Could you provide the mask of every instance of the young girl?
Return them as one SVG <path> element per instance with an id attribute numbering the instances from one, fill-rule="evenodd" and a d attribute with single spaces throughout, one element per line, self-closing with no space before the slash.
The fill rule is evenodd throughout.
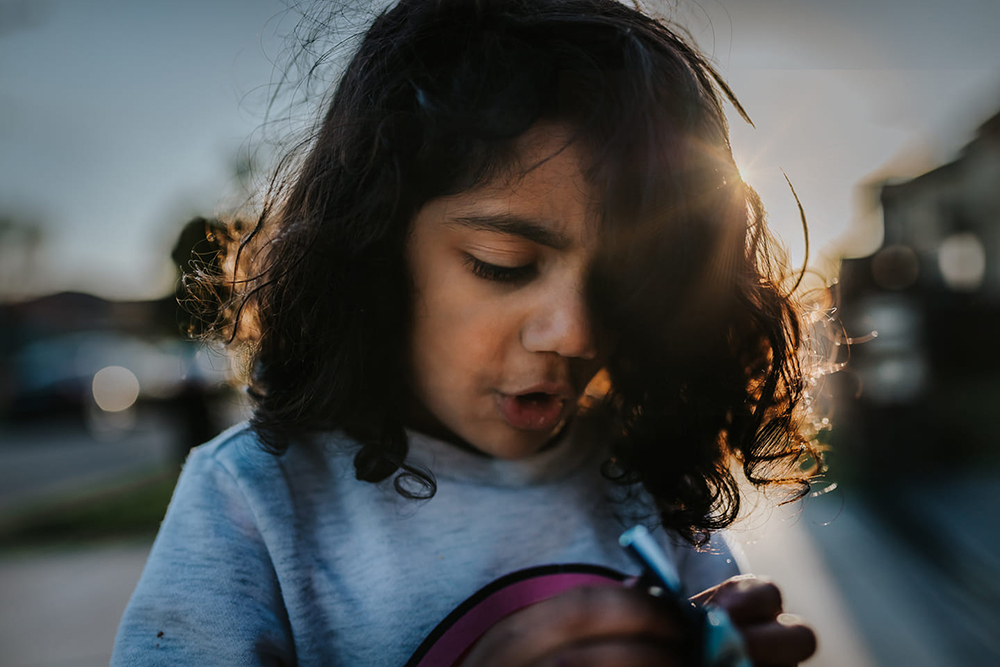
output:
<path id="1" fill-rule="evenodd" d="M 761 206 L 733 164 L 720 96 L 735 99 L 708 64 L 665 24 L 613 0 L 402 0 L 375 19 L 342 78 L 304 158 L 276 192 L 233 261 L 232 302 L 222 334 L 251 345 L 253 419 L 192 452 L 119 631 L 113 665 L 389 665 L 688 664 L 695 629 L 643 587 L 620 584 L 640 572 L 617 543 L 619 534 L 634 522 L 649 526 L 689 595 L 727 610 L 755 664 L 792 665 L 809 656 L 815 641 L 810 629 L 781 615 L 780 595 L 772 585 L 741 578 L 723 540 L 709 536 L 735 519 L 740 501 L 730 464 L 734 458 L 753 484 L 807 484 L 816 455 L 795 419 L 803 387 L 798 316 L 783 286 L 782 265 L 769 254 Z"/>

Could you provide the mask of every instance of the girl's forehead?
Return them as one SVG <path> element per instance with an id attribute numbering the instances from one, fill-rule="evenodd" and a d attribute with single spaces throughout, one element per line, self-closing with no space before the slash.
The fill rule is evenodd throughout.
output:
<path id="1" fill-rule="evenodd" d="M 549 187 L 564 187 L 571 184 L 575 185 L 583 197 L 592 198 L 596 191 L 590 185 L 588 176 L 591 164 L 590 153 L 571 128 L 555 123 L 537 123 L 515 141 L 513 156 L 508 165 L 494 178 L 478 187 L 484 191 L 522 191 L 535 190 L 542 193 Z"/>
<path id="2" fill-rule="evenodd" d="M 418 222 L 436 220 L 448 227 L 492 231 L 530 239 L 542 245 L 557 249 L 567 249 L 579 245 L 590 245 L 597 230 L 600 208 L 596 190 L 585 177 L 586 155 L 567 129 L 554 125 L 544 126 L 540 125 L 527 132 L 517 140 L 516 153 L 510 167 L 485 183 L 465 191 L 429 201 L 417 216 Z"/>
<path id="3" fill-rule="evenodd" d="M 504 194 L 515 192 L 523 196 L 529 196 L 533 193 L 543 195 L 550 188 L 563 188 L 569 185 L 575 185 L 581 197 L 592 200 L 597 192 L 588 181 L 591 163 L 590 154 L 583 142 L 567 125 L 553 122 L 538 122 L 514 141 L 512 158 L 493 178 L 470 189 L 485 194 Z"/>
<path id="4" fill-rule="evenodd" d="M 589 152 L 585 150 L 584 143 L 575 129 L 568 124 L 552 121 L 541 121 L 534 124 L 515 141 L 515 164 L 510 166 L 523 175 L 556 158 L 563 156 L 562 164 L 571 164 L 575 165 L 574 174 L 583 174 L 587 169 L 589 158 Z"/>

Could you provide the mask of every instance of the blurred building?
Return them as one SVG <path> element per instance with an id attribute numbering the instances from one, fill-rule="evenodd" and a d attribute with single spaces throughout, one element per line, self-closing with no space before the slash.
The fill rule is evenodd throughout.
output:
<path id="1" fill-rule="evenodd" d="M 1000 588 L 995 583 L 1000 572 L 1000 500 L 1000 441 L 994 419 L 1000 397 L 1000 214 L 1000 112 L 985 122 L 955 160 L 909 181 L 882 185 L 885 242 L 873 255 L 842 262 L 840 320 L 853 340 L 847 370 L 834 376 L 840 391 L 834 451 L 843 456 L 842 477 L 856 476 L 861 492 L 852 498 L 872 524 L 870 542 L 877 539 L 894 550 L 879 575 L 866 577 L 864 564 L 845 559 L 843 584 L 852 600 L 891 600 L 881 614 L 874 614 L 868 640 L 885 664 L 970 665 L 1000 664 L 1000 645 L 995 630 L 1000 622 Z M 869 614 L 861 603 L 856 607 L 859 618 Z M 893 615 L 901 619 L 895 628 L 886 620 Z"/>
<path id="2" fill-rule="evenodd" d="M 909 181 L 884 185 L 881 192 L 885 234 L 882 247 L 871 256 L 843 261 L 841 276 L 841 317 L 849 337 L 867 341 L 851 346 L 848 370 L 843 379 L 843 419 L 848 435 L 837 444 L 853 457 L 860 472 L 873 476 L 965 466 L 974 462 L 998 459 L 1000 444 L 992 417 L 1000 401 L 1000 218 L 1000 112 L 981 125 L 976 136 L 954 161 Z"/>

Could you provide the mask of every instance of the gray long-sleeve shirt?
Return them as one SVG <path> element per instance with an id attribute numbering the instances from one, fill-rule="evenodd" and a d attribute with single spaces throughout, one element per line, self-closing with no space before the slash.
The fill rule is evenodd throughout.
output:
<path id="1" fill-rule="evenodd" d="M 403 665 L 428 633 L 463 600 L 503 575 L 532 566 L 560 563 L 589 563 L 636 575 L 637 570 L 617 544 L 618 534 L 650 510 L 640 493 L 626 502 L 608 501 L 623 491 L 600 476 L 600 465 L 605 457 L 603 445 L 572 432 L 555 447 L 524 460 L 506 461 L 487 458 L 411 432 L 409 460 L 430 468 L 437 481 L 437 494 L 428 501 L 411 501 L 398 495 L 390 482 L 372 484 L 355 480 L 352 460 L 357 445 L 336 433 L 314 446 L 293 446 L 280 458 L 262 451 L 252 431 L 241 425 L 191 452 L 140 581 L 121 621 L 111 665 Z M 654 533 L 674 561 L 689 592 L 695 593 L 739 572 L 723 540 L 713 540 L 713 553 L 695 552 L 659 530 Z"/>

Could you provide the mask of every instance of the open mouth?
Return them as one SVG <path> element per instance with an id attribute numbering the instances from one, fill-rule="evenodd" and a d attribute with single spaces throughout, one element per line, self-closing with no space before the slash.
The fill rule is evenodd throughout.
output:
<path id="1" fill-rule="evenodd" d="M 560 395 L 543 392 L 530 392 L 522 394 L 498 394 L 498 405 L 501 415 L 514 429 L 534 431 L 548 431 L 554 429 L 563 419 L 566 400 Z"/>

